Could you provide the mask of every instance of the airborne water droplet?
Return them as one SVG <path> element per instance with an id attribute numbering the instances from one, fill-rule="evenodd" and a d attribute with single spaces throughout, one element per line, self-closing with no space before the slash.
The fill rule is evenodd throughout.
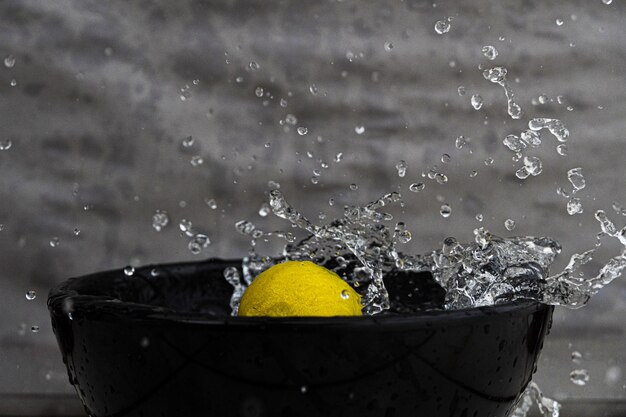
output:
<path id="1" fill-rule="evenodd" d="M 152 218 L 152 225 L 154 229 L 158 232 L 159 232 L 168 225 L 169 221 L 169 217 L 166 211 L 158 210 L 156 210 Z"/>
<path id="2" fill-rule="evenodd" d="M 505 139 L 503 140 L 503 144 L 512 151 L 515 152 L 520 152 L 524 149 L 525 149 L 527 145 L 525 141 L 521 140 L 518 136 L 511 134 L 512 135 L 507 135 Z"/>
<path id="3" fill-rule="evenodd" d="M 58 237 L 54 237 L 49 241 L 49 245 L 54 248 L 58 247 L 60 242 L 59 238 Z"/>
<path id="4" fill-rule="evenodd" d="M 217 208 L 217 204 L 215 199 L 211 198 L 212 199 L 205 198 L 205 202 L 207 206 L 211 209 L 215 210 Z"/>
<path id="5" fill-rule="evenodd" d="M 468 140 L 462 135 L 458 136 L 455 141 L 455 146 L 457 149 L 461 149 L 467 144 Z"/>
<path id="6" fill-rule="evenodd" d="M 7 68 L 13 68 L 15 64 L 16 60 L 14 56 L 12 55 L 8 55 L 4 60 L 4 66 Z"/>
<path id="7" fill-rule="evenodd" d="M 515 229 L 516 225 L 515 221 L 511 219 L 506 219 L 504 223 L 505 227 L 508 231 L 511 231 Z"/>
<path id="8" fill-rule="evenodd" d="M 471 97 L 470 101 L 472 106 L 475 110 L 479 110 L 482 108 L 483 104 L 483 99 L 481 95 L 479 94 L 473 94 Z"/>
<path id="9" fill-rule="evenodd" d="M 272 180 L 269 180 L 267 184 L 268 186 L 271 190 L 280 189 L 281 187 L 280 183 L 277 182 Z"/>
<path id="10" fill-rule="evenodd" d="M 390 52 L 393 48 L 394 46 L 392 42 L 386 42 L 385 41 L 384 46 L 385 51 Z"/>
<path id="11" fill-rule="evenodd" d="M 574 188 L 575 193 L 576 192 L 586 187 L 586 183 L 584 177 L 582 168 L 578 167 L 579 168 L 574 168 L 569 170 L 567 174 L 568 175 L 568 179 Z"/>
<path id="12" fill-rule="evenodd" d="M 260 207 L 258 212 L 260 216 L 265 217 L 272 211 L 267 203 L 263 203 Z"/>
<path id="13" fill-rule="evenodd" d="M 542 162 L 539 158 L 535 157 L 524 157 L 524 167 L 529 174 L 533 176 L 536 176 L 542 173 Z"/>
<path id="14" fill-rule="evenodd" d="M 198 233 L 194 235 L 188 244 L 188 249 L 195 255 L 199 254 L 202 250 L 204 248 L 208 247 L 211 243 L 209 237 L 204 234 Z"/>
<path id="15" fill-rule="evenodd" d="M 571 358 L 574 363 L 578 363 L 577 364 L 582 362 L 583 357 L 581 353 L 577 351 L 573 351 L 571 354 Z"/>
<path id="16" fill-rule="evenodd" d="M 448 218 L 451 214 L 451 207 L 447 204 L 443 204 L 441 207 L 440 212 L 441 216 L 445 218 Z"/>
<path id="17" fill-rule="evenodd" d="M 184 138 L 181 143 L 184 148 L 190 148 L 194 143 L 194 138 L 191 136 L 187 136 L 189 137 Z"/>
<path id="18" fill-rule="evenodd" d="M 405 161 L 404 160 L 400 160 L 395 166 L 399 177 L 403 177 L 406 175 L 407 165 Z"/>
<path id="19" fill-rule="evenodd" d="M 12 146 L 12 140 L 10 139 L 7 139 L 0 141 L 0 151 L 4 151 L 9 150 Z"/>
<path id="20" fill-rule="evenodd" d="M 260 69 L 260 65 L 255 61 L 250 61 L 250 63 L 248 65 L 249 69 L 253 71 Z"/>
<path id="21" fill-rule="evenodd" d="M 363 134 L 365 131 L 365 127 L 363 126 L 356 126 L 354 130 L 359 135 Z"/>
<path id="22" fill-rule="evenodd" d="M 308 129 L 305 127 L 301 126 L 297 128 L 297 131 L 300 136 L 303 136 L 307 134 L 308 133 Z"/>
<path id="23" fill-rule="evenodd" d="M 570 374 L 570 378 L 571 382 L 575 384 L 575 385 L 582 386 L 586 385 L 590 378 L 589 375 L 588 371 L 585 369 L 575 369 L 577 370 L 573 370 Z"/>
<path id="24" fill-rule="evenodd" d="M 263 97 L 264 91 L 263 87 L 260 87 L 260 86 L 255 89 L 255 95 L 260 98 Z"/>
<path id="25" fill-rule="evenodd" d="M 292 114 L 287 114 L 285 117 L 285 122 L 290 125 L 295 125 L 297 122 L 297 117 Z"/>
<path id="26" fill-rule="evenodd" d="M 193 155 L 190 160 L 190 164 L 194 167 L 197 167 L 203 164 L 204 161 L 202 157 L 198 155 Z"/>
<path id="27" fill-rule="evenodd" d="M 568 200 L 567 205 L 567 211 L 569 215 L 582 214 L 584 209 L 581 202 L 579 198 L 572 197 Z"/>
<path id="28" fill-rule="evenodd" d="M 466 93 L 466 87 L 462 86 L 460 86 L 457 88 L 457 92 L 459 96 L 464 96 Z"/>
<path id="29" fill-rule="evenodd" d="M 409 190 L 412 192 L 418 192 L 422 191 L 425 187 L 425 184 L 423 183 L 412 183 L 411 185 L 410 183 Z"/>
<path id="30" fill-rule="evenodd" d="M 438 21 L 437 21 L 434 27 L 435 30 L 437 34 L 441 35 L 446 33 L 450 31 L 451 26 L 448 20 L 447 19 L 443 19 Z"/>
<path id="31" fill-rule="evenodd" d="M 530 129 L 525 131 L 520 134 L 520 139 L 527 143 L 528 145 L 532 147 L 536 147 L 540 145 L 541 143 L 541 139 L 540 134 L 536 131 L 530 130 Z"/>
<path id="32" fill-rule="evenodd" d="M 35 299 L 36 297 L 36 292 L 34 290 L 30 290 L 26 292 L 25 297 L 27 300 L 31 301 Z"/>
<path id="33" fill-rule="evenodd" d="M 490 45 L 487 45 L 482 47 L 482 52 L 484 56 L 490 60 L 494 60 L 498 55 L 498 51 L 497 50 L 494 46 Z"/>
<path id="34" fill-rule="evenodd" d="M 136 269 L 132 266 L 126 266 L 123 270 L 123 271 L 126 276 L 131 276 L 134 274 L 135 270 Z"/>
<path id="35" fill-rule="evenodd" d="M 347 290 L 342 290 L 341 293 L 341 298 L 345 300 L 348 300 L 350 298 L 350 294 L 349 293 Z"/>

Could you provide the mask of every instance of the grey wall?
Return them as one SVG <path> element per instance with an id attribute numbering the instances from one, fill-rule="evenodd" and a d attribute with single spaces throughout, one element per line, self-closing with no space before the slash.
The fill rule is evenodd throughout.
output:
<path id="1" fill-rule="evenodd" d="M 504 219 L 517 220 L 516 234 L 550 235 L 560 240 L 564 247 L 563 265 L 569 254 L 593 247 L 599 230 L 592 213 L 602 207 L 622 226 L 626 219 L 611 211 L 613 201 L 626 206 L 624 154 L 626 150 L 626 7 L 622 1 L 508 2 L 397 1 L 147 1 L 5 0 L 0 3 L 0 54 L 15 56 L 14 68 L 0 67 L 0 139 L 12 139 L 12 148 L 0 152 L 0 383 L 0 393 L 70 393 L 44 305 L 48 288 L 68 277 L 123 265 L 243 255 L 248 243 L 234 231 L 233 222 L 246 218 L 267 229 L 288 228 L 282 221 L 257 215 L 270 180 L 278 181 L 287 197 L 313 219 L 322 210 L 330 217 L 338 216 L 343 203 L 363 203 L 399 187 L 408 204 L 397 216 L 406 220 L 415 237 L 406 250 L 423 251 L 437 247 L 447 235 L 468 241 L 479 224 L 505 236 Z M 537 378 L 547 392 L 559 397 L 626 398 L 626 281 L 622 278 L 580 311 L 558 310 Z M 572 132 L 567 158 L 556 154 L 552 139 L 546 136 L 539 153 L 544 161 L 544 174 L 521 182 L 513 176 L 517 165 L 500 141 L 509 133 L 519 133 L 531 116 L 561 117 Z M 520 122 L 507 117 L 503 89 L 484 80 L 477 65 L 491 65 L 479 52 L 484 44 L 494 44 L 500 53 L 495 63 L 508 66 L 512 87 L 526 115 Z M 582 215 L 568 216 L 556 186 L 567 184 L 566 170 L 578 166 L 585 168 L 588 186 L 581 194 L 585 210 Z M 209 234 L 213 244 L 197 257 L 189 253 L 176 225 L 184 217 Z M 453 159 L 444 169 L 450 180 L 445 186 L 420 177 L 447 152 Z M 592 377 L 584 389 L 570 384 L 567 374 L 576 367 L 588 367 Z M 158 209 L 170 212 L 171 225 L 159 234 L 151 227 L 151 215 Z M 450 33 L 437 36 L 433 24 L 445 16 L 454 16 Z M 300 137 L 293 126 L 280 125 L 287 114 L 293 114 L 309 133 Z M 597 270 L 617 246 L 607 245 L 588 270 Z M 453 146 L 457 135 L 472 137 L 473 152 Z M 317 186 L 309 181 L 320 159 L 328 163 Z M 486 99 L 483 109 L 475 111 L 468 100 L 477 91 Z M 401 158 L 408 162 L 407 177 L 399 179 L 394 166 Z M 440 199 L 450 204 L 454 213 L 446 220 L 439 215 Z M 409 183 L 425 180 L 427 189 L 417 195 L 408 191 Z M 568 356 L 575 348 L 585 354 L 583 365 L 572 364 Z M 192 149 L 182 149 L 181 140 L 190 134 L 196 139 Z M 531 104 L 542 93 L 555 100 L 544 105 Z M 196 168 L 190 164 L 191 155 L 201 155 L 205 162 Z M 218 208 L 212 211 L 203 200 L 215 197 Z M 254 90 L 260 86 L 271 96 L 258 99 Z M 279 241 L 264 247 L 267 254 L 279 249 Z M 27 290 L 37 290 L 35 301 L 24 299 Z M 186 100 L 179 99 L 185 84 L 190 86 Z M 457 86 L 466 86 L 468 95 L 458 96 Z M 248 68 L 251 60 L 261 65 L 255 72 Z M 319 88 L 317 96 L 308 92 L 311 83 Z M 345 155 L 340 163 L 332 162 L 339 151 Z M 489 167 L 482 162 L 489 156 L 496 161 Z M 358 136 L 354 127 L 364 125 L 365 132 Z M 48 244 L 55 236 L 60 240 L 56 248 Z M 384 42 L 393 42 L 393 50 L 385 51 Z M 485 215 L 483 224 L 474 219 L 477 213 Z"/>

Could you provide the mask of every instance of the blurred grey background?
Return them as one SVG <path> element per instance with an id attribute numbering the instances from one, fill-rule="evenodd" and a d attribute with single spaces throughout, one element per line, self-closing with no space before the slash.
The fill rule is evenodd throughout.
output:
<path id="1" fill-rule="evenodd" d="M 286 197 L 312 219 L 325 212 L 327 221 L 340 215 L 343 204 L 363 204 L 396 189 L 405 196 L 406 207 L 394 211 L 397 220 L 405 220 L 414 237 L 404 250 L 414 252 L 436 249 L 447 235 L 470 241 L 474 227 L 484 226 L 499 235 L 546 235 L 559 239 L 565 250 L 554 271 L 562 267 L 572 253 L 594 247 L 599 227 L 592 214 L 601 207 L 622 227 L 626 220 L 611 208 L 614 202 L 626 206 L 626 6 L 622 0 L 552 2 L 520 1 L 285 1 L 3 0 L 0 5 L 0 66 L 0 145 L 0 170 L 0 412 L 25 415 L 43 407 L 50 413 L 63 413 L 63 406 L 40 398 L 73 398 L 45 309 L 48 289 L 66 278 L 108 268 L 213 257 L 241 257 L 248 250 L 248 240 L 235 232 L 234 223 L 246 218 L 265 230 L 289 229 L 282 220 L 258 215 L 271 181 L 279 182 Z M 626 400 L 626 279 L 622 277 L 580 310 L 557 309 L 554 325 L 543 354 L 536 379 L 548 395 L 561 399 L 615 401 Z M 531 116 L 561 118 L 571 131 L 568 157 L 558 155 L 549 134 L 535 154 L 544 160 L 544 173 L 521 182 L 513 174 L 520 164 L 501 143 L 506 134 L 522 132 Z M 503 89 L 483 79 L 481 69 L 496 65 L 507 66 L 512 89 L 525 114 L 521 121 L 508 118 Z M 570 217 L 556 187 L 568 185 L 566 171 L 575 167 L 583 167 L 588 186 L 579 193 L 585 213 Z M 209 235 L 212 243 L 198 255 L 191 254 L 177 224 L 184 218 Z M 620 248 L 607 240 L 587 271 L 594 272 Z M 568 373 L 577 368 L 589 369 L 590 382 L 582 388 L 570 382 Z M 151 225 L 155 210 L 166 210 L 171 223 L 159 233 Z M 435 164 L 450 180 L 443 185 L 422 176 Z M 451 31 L 437 35 L 434 22 L 451 16 Z M 493 63 L 481 54 L 483 45 L 494 45 L 500 53 Z M 483 109 L 473 110 L 469 98 L 477 92 L 485 99 Z M 260 245 L 261 253 L 278 253 L 281 241 Z M 402 159 L 408 164 L 407 175 L 400 179 L 394 166 Z M 471 138 L 471 147 L 454 148 L 459 134 Z M 427 184 L 423 192 L 413 193 L 407 188 L 416 181 Z M 449 219 L 438 214 L 444 201 L 453 209 Z M 516 220 L 516 229 L 508 232 L 503 225 L 507 217 Z M 573 350 L 583 353 L 582 364 L 570 361 Z M 311 182 L 315 168 L 321 171 L 318 185 Z M 38 298 L 28 302 L 25 292 L 35 290 Z M 181 145 L 189 135 L 195 140 L 190 148 Z M 452 158 L 447 165 L 439 161 L 445 152 Z M 543 105 L 537 101 L 542 93 L 550 99 Z"/>

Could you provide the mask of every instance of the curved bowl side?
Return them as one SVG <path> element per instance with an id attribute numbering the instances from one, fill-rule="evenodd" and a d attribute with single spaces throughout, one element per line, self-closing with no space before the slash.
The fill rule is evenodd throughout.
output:
<path id="1" fill-rule="evenodd" d="M 380 318 L 341 318 L 298 320 L 219 318 L 199 319 L 197 313 L 182 316 L 148 306 L 126 302 L 123 309 L 99 309 L 80 299 L 74 307 L 71 319 L 62 307 L 66 298 L 88 297 L 76 291 L 79 283 L 74 282 L 72 291 L 62 286 L 51 293 L 50 308 L 53 324 L 70 377 L 88 412 L 94 416 L 179 416 L 183 415 L 232 416 L 386 416 L 435 415 L 504 417 L 529 382 L 551 320 L 553 307 L 525 302 L 464 311 Z M 111 274 L 96 279 L 113 281 L 119 278 Z M 212 265 L 223 269 L 225 262 Z"/>

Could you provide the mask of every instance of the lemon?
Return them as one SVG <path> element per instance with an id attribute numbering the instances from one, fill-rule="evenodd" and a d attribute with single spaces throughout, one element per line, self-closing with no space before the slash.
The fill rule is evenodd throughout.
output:
<path id="1" fill-rule="evenodd" d="M 288 261 L 274 266 L 258 275 L 244 293 L 239 304 L 239 316 L 265 316 L 276 317 L 299 316 L 362 316 L 360 301 L 361 297 L 353 288 L 332 271 L 308 261 Z"/>

